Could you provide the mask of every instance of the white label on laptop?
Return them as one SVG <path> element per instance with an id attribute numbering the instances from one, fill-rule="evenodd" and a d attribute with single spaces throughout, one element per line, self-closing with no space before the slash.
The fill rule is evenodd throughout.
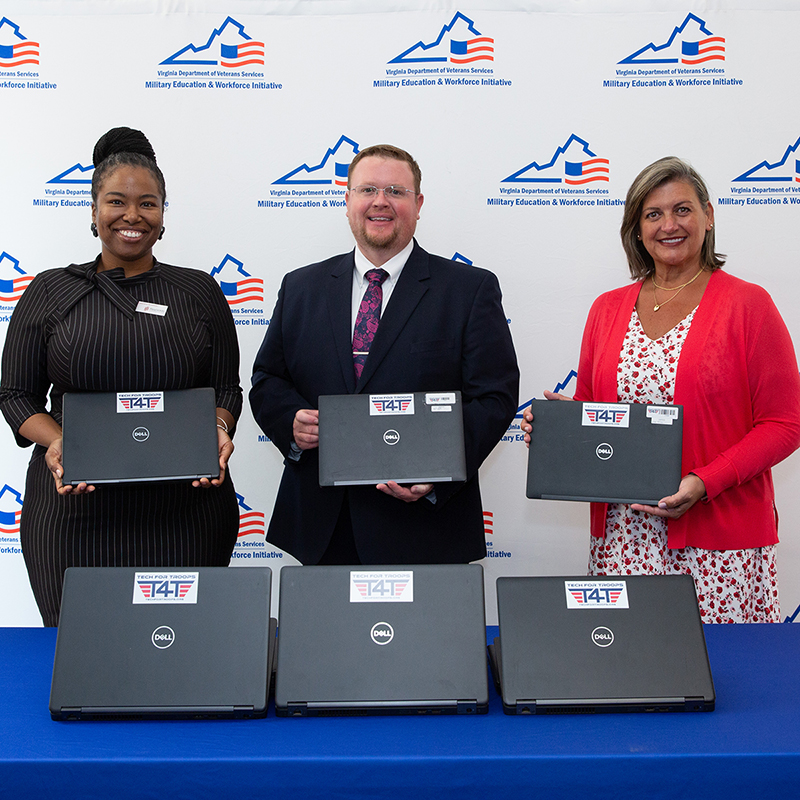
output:
<path id="1" fill-rule="evenodd" d="M 629 406 L 620 404 L 583 403 L 582 412 L 582 426 L 625 428 L 629 428 L 630 410 Z"/>
<path id="2" fill-rule="evenodd" d="M 435 405 L 430 408 L 432 413 L 435 412 L 452 412 L 452 406 L 448 405 Z"/>
<path id="3" fill-rule="evenodd" d="M 568 609 L 604 608 L 629 608 L 626 582 L 622 580 L 588 580 L 584 581 L 565 581 L 566 602 Z"/>
<path id="4" fill-rule="evenodd" d="M 128 392 L 126 393 L 117 393 L 116 397 L 117 401 L 117 413 L 163 412 L 164 408 L 164 392 Z"/>
<path id="5" fill-rule="evenodd" d="M 168 310 L 168 306 L 152 303 L 148 303 L 143 301 L 139 301 L 136 307 L 136 312 L 149 314 L 153 315 L 164 316 Z"/>
<path id="6" fill-rule="evenodd" d="M 414 394 L 391 394 L 389 395 L 370 395 L 370 416 L 397 415 L 414 415 Z"/>
<path id="7" fill-rule="evenodd" d="M 350 603 L 388 602 L 413 602 L 413 571 L 350 571 Z"/>
<path id="8" fill-rule="evenodd" d="M 679 409 L 676 407 L 665 407 L 647 406 L 646 413 L 652 424 L 672 425 L 673 421 L 678 419 Z"/>
<path id="9" fill-rule="evenodd" d="M 132 604 L 197 604 L 199 572 L 136 572 L 134 578 L 133 597 Z"/>
<path id="10" fill-rule="evenodd" d="M 456 402 L 456 394 L 451 392 L 449 393 L 426 393 L 425 398 L 426 404 L 431 406 L 442 405 L 454 405 Z"/>

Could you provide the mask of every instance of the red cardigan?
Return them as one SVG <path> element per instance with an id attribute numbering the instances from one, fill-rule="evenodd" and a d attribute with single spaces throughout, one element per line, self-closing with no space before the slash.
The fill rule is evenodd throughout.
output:
<path id="1" fill-rule="evenodd" d="M 668 520 L 668 546 L 673 549 L 688 546 L 719 550 L 761 547 L 778 542 L 771 467 L 800 447 L 800 376 L 790 335 L 769 295 L 761 288 L 718 270 L 711 277 L 682 348 L 675 381 L 674 403 L 684 406 L 682 475 L 692 472 L 704 481 L 708 499 L 696 504 L 678 520 Z M 642 282 L 602 294 L 592 306 L 583 335 L 575 400 L 602 402 L 617 402 L 617 369 L 621 348 Z M 591 504 L 591 531 L 594 536 L 605 536 L 606 504 Z"/>

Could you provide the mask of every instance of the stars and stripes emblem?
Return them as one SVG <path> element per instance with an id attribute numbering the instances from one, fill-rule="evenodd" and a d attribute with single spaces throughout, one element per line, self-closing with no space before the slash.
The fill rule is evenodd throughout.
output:
<path id="1" fill-rule="evenodd" d="M 609 182 L 609 159 L 603 158 L 594 158 L 581 162 L 565 162 L 565 183 L 572 185 L 579 185 L 597 181 Z"/>
<path id="2" fill-rule="evenodd" d="M 249 277 L 237 282 L 220 282 L 220 286 L 228 304 L 232 306 L 249 302 L 263 302 L 264 296 L 263 279 L 256 277 Z"/>
<path id="3" fill-rule="evenodd" d="M 9 303 L 16 303 L 19 299 L 32 280 L 34 276 L 28 275 L 24 275 L 16 278 L 0 280 L 0 302 Z"/>
<path id="4" fill-rule="evenodd" d="M 229 68 L 240 68 L 246 66 L 255 64 L 264 65 L 265 61 L 265 46 L 264 42 L 251 41 L 243 43 L 232 45 L 221 44 L 221 52 L 220 65 Z"/>
<path id="5" fill-rule="evenodd" d="M 240 519 L 238 537 L 241 538 L 250 535 L 254 535 L 265 536 L 265 513 L 253 510 L 247 510 L 240 514 Z"/>
<path id="6" fill-rule="evenodd" d="M 463 41 L 450 40 L 450 62 L 456 64 L 465 64 L 483 60 L 488 61 L 494 61 L 494 39 L 490 37 L 480 36 L 469 40 Z"/>
<path id="7" fill-rule="evenodd" d="M 30 64 L 39 65 L 39 42 L 26 41 L 20 43 L 11 45 L 0 45 L 0 68 L 15 68 Z"/>
<path id="8" fill-rule="evenodd" d="M 695 65 L 715 60 L 725 61 L 725 38 L 720 36 L 714 36 L 695 42 L 682 42 L 682 54 L 681 63 L 687 65 Z"/>

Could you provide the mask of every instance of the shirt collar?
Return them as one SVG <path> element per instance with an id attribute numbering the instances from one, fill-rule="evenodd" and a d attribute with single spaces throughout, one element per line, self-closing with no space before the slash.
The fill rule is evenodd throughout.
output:
<path id="1" fill-rule="evenodd" d="M 395 282 L 399 276 L 413 249 L 414 245 L 414 240 L 412 239 L 405 248 L 381 266 L 389 275 L 388 281 Z M 363 281 L 366 272 L 376 268 L 363 254 L 356 245 L 355 252 L 355 269 L 357 276 L 359 282 Z"/>

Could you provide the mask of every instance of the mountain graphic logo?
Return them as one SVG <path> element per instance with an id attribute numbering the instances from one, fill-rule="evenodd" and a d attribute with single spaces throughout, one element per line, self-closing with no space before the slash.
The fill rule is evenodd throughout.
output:
<path id="1" fill-rule="evenodd" d="M 20 520 L 23 502 L 20 493 L 6 483 L 0 491 L 0 534 L 9 535 L 19 535 L 20 527 Z"/>
<path id="2" fill-rule="evenodd" d="M 800 183 L 800 160 L 798 156 L 798 148 L 800 148 L 800 136 L 794 143 L 788 146 L 781 157 L 772 162 L 765 159 L 732 180 L 733 183 L 770 184 L 787 184 Z"/>
<path id="3" fill-rule="evenodd" d="M 178 66 L 217 66 L 229 69 L 237 69 L 254 65 L 263 66 L 265 62 L 265 42 L 253 40 L 245 31 L 245 26 L 228 16 L 219 28 L 213 29 L 205 44 L 197 45 L 189 43 L 162 61 L 159 65 Z"/>
<path id="4" fill-rule="evenodd" d="M 419 41 L 389 61 L 388 64 L 445 64 L 462 65 L 485 61 L 494 62 L 494 39 L 481 33 L 475 26 L 473 21 L 458 11 L 449 23 L 442 28 L 437 37 L 428 42 Z"/>
<path id="5" fill-rule="evenodd" d="M 726 42 L 724 37 L 713 34 L 704 21 L 690 12 L 681 24 L 674 29 L 666 41 L 660 44 L 651 42 L 621 60 L 618 64 L 635 65 L 677 64 L 687 66 L 695 66 L 715 61 L 724 62 L 726 57 Z"/>
<path id="6" fill-rule="evenodd" d="M 600 157 L 590 149 L 588 142 L 572 133 L 563 146 L 558 147 L 549 161 L 540 164 L 535 160 L 503 179 L 502 183 L 544 184 L 564 184 L 572 186 L 580 186 L 597 182 L 608 182 L 610 173 L 609 159 Z"/>
<path id="7" fill-rule="evenodd" d="M 0 256 L 0 303 L 15 304 L 32 280 L 34 276 L 26 274 L 19 266 L 19 260 L 4 251 Z"/>
<path id="8" fill-rule="evenodd" d="M 227 301 L 230 306 L 236 306 L 244 303 L 255 302 L 263 303 L 264 296 L 263 279 L 251 275 L 244 269 L 243 262 L 227 253 L 218 266 L 214 267 L 210 273 L 218 282 Z"/>
<path id="9" fill-rule="evenodd" d="M 327 149 L 320 162 L 312 166 L 304 163 L 274 181 L 272 185 L 302 185 L 335 186 L 346 188 L 347 184 L 347 175 L 350 163 L 359 150 L 358 143 L 343 134 L 332 148 Z"/>
<path id="10" fill-rule="evenodd" d="M 39 43 L 28 40 L 20 31 L 19 27 L 5 16 L 0 21 L 0 75 L 4 69 L 15 69 L 27 65 L 39 65 L 40 61 Z"/>

